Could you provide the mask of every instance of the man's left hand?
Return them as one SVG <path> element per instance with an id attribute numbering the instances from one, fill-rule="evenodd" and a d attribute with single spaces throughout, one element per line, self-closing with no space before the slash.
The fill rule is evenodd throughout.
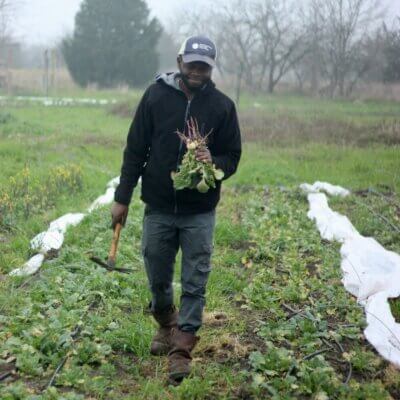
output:
<path id="1" fill-rule="evenodd" d="M 208 148 L 202 147 L 204 148 L 200 148 L 196 149 L 196 153 L 195 153 L 197 161 L 199 161 L 207 163 L 212 163 L 212 159 L 211 154 Z"/>

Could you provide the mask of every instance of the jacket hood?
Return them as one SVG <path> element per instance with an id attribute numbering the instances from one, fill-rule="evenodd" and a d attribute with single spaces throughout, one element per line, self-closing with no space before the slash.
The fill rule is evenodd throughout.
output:
<path id="1" fill-rule="evenodd" d="M 177 78 L 180 76 L 179 72 L 170 72 L 166 73 L 162 73 L 157 75 L 155 80 L 157 81 L 155 82 L 162 82 L 167 85 L 179 91 L 182 91 L 179 86 Z"/>

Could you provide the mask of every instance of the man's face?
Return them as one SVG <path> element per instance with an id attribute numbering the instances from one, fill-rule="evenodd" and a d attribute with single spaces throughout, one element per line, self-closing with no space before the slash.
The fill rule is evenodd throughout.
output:
<path id="1" fill-rule="evenodd" d="M 212 71 L 212 67 L 206 63 L 195 61 L 197 62 L 184 63 L 181 57 L 178 57 L 178 66 L 183 79 L 185 84 L 189 90 L 195 91 L 199 89 L 206 83 L 211 79 Z"/>

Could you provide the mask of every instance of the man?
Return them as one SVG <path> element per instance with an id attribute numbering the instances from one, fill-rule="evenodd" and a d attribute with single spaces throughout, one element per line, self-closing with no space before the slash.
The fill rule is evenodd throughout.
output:
<path id="1" fill-rule="evenodd" d="M 142 252 L 152 297 L 149 309 L 160 327 L 151 344 L 151 353 L 155 355 L 168 354 L 169 368 L 169 379 L 172 384 L 179 384 L 190 372 L 191 352 L 199 339 L 196 333 L 201 326 L 207 280 L 211 267 L 210 261 L 213 247 L 213 235 L 215 223 L 215 209 L 220 197 L 221 181 L 216 181 L 216 188 L 204 193 L 192 189 L 174 190 L 171 172 L 177 171 L 186 150 L 185 145 L 177 135 L 176 131 L 187 132 L 189 118 L 196 119 L 201 134 L 205 135 L 212 131 L 208 138 L 208 148 L 196 150 L 197 161 L 215 164 L 216 168 L 223 169 L 225 180 L 235 173 L 241 154 L 241 137 L 234 103 L 216 88 L 210 77 L 216 60 L 216 47 L 210 39 L 202 36 L 193 36 L 184 41 L 177 59 L 179 72 L 159 75 L 156 80 L 145 92 L 138 106 L 128 134 L 121 171 L 120 183 L 115 192 L 115 201 L 112 207 L 112 227 L 118 222 L 125 223 L 133 190 L 141 175 L 142 179 L 141 198 L 145 204 L 143 223 Z M 182 250 L 181 293 L 179 313 L 173 303 L 173 275 L 175 259 L 179 246 Z"/>

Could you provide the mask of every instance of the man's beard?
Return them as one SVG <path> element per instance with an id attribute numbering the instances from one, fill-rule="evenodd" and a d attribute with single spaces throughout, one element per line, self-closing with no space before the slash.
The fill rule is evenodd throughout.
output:
<path id="1" fill-rule="evenodd" d="M 192 92 L 198 92 L 204 88 L 210 80 L 210 78 L 206 79 L 207 80 L 202 81 L 202 84 L 198 86 L 192 86 L 189 82 L 187 76 L 185 75 L 181 72 L 180 71 L 178 76 L 179 76 L 183 82 L 186 88 Z"/>

